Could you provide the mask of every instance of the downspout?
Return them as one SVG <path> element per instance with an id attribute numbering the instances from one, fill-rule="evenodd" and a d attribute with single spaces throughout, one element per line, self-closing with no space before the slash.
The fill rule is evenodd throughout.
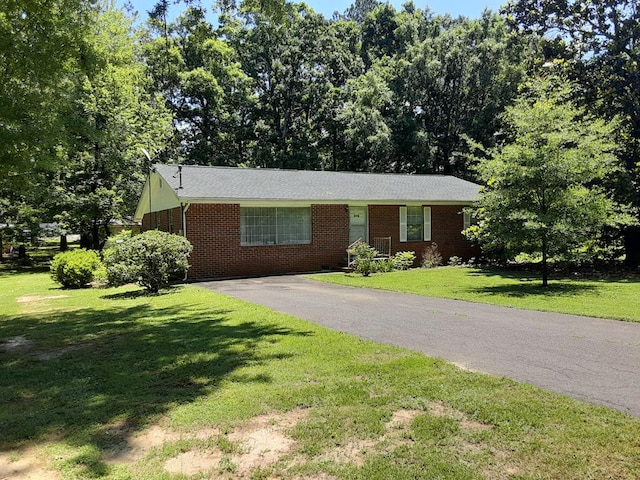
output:
<path id="1" fill-rule="evenodd" d="M 183 236 L 186 240 L 187 238 L 186 216 L 186 213 L 190 205 L 190 203 L 185 204 L 181 202 L 182 220 L 182 228 Z M 185 282 L 187 279 L 188 274 L 188 270 L 187 270 L 184 277 L 182 281 Z"/>

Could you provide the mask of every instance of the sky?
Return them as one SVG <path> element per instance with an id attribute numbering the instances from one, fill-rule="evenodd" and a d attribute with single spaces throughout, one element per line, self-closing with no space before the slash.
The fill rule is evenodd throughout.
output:
<path id="1" fill-rule="evenodd" d="M 428 5 L 435 14 L 443 14 L 448 13 L 455 17 L 461 15 L 477 19 L 485 8 L 489 8 L 496 12 L 502 4 L 506 3 L 507 0 L 414 0 L 414 4 L 419 8 L 424 8 Z M 306 0 L 306 3 L 315 11 L 323 14 L 325 17 L 330 18 L 334 11 L 343 12 L 353 3 L 352 0 Z M 147 17 L 146 12 L 152 9 L 157 0 L 128 0 L 139 13 L 142 21 Z M 390 2 L 396 9 L 400 9 L 405 0 L 391 0 Z M 213 3 L 212 1 L 202 0 L 201 4 L 205 7 Z M 121 6 L 125 4 L 126 0 L 117 0 L 116 4 Z"/>

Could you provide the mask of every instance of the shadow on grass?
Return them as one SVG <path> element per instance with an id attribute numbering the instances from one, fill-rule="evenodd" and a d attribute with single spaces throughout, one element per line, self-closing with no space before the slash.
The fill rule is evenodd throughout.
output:
<path id="1" fill-rule="evenodd" d="M 0 351 L 0 432 L 0 449 L 16 448 L 24 443 L 56 437 L 73 446 L 93 445 L 102 452 L 124 443 L 134 430 L 179 404 L 185 404 L 212 393 L 225 378 L 245 382 L 269 383 L 269 374 L 246 375 L 235 373 L 239 368 L 250 365 L 260 365 L 278 358 L 261 354 L 261 345 L 277 343 L 283 336 L 305 336 L 309 333 L 254 320 L 240 322 L 232 319 L 234 311 L 208 309 L 202 305 L 179 304 L 165 308 L 155 308 L 151 305 L 115 306 L 106 310 L 83 310 L 12 317 L 0 315 L 0 337 L 6 347 Z M 9 338 L 28 340 L 15 342 L 16 348 L 6 348 Z M 126 429 L 113 428 L 125 422 Z M 84 468 L 94 468 L 88 462 Z"/>
<path id="2" fill-rule="evenodd" d="M 24 266 L 20 265 L 16 262 L 11 262 L 6 260 L 0 263 L 0 277 L 9 276 L 21 275 L 28 274 L 33 274 L 48 273 L 50 269 L 48 264 L 37 264 L 30 266 Z"/>
<path id="3" fill-rule="evenodd" d="M 538 272 L 488 269 L 472 271 L 469 276 L 494 277 L 498 277 L 514 281 L 514 283 L 474 288 L 469 288 L 469 290 L 477 293 L 488 294 L 495 294 L 510 297 L 519 298 L 523 297 L 570 296 L 580 293 L 598 290 L 595 286 L 572 278 L 550 277 L 548 287 L 542 287 L 542 276 Z"/>
<path id="4" fill-rule="evenodd" d="M 112 294 L 107 294 L 100 297 L 101 299 L 112 300 L 118 300 L 135 299 L 143 297 L 156 297 L 163 294 L 174 293 L 184 287 L 180 285 L 172 285 L 162 289 L 159 293 L 152 293 L 142 288 L 139 288 L 135 290 Z"/>

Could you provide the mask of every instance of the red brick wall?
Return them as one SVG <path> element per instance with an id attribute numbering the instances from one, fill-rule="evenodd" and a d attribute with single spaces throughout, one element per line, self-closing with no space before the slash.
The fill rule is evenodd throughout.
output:
<path id="1" fill-rule="evenodd" d="M 144 231 L 152 229 L 156 229 L 167 232 L 178 234 L 182 232 L 182 211 L 180 207 L 175 208 L 143 215 L 141 230 Z"/>
<path id="2" fill-rule="evenodd" d="M 416 266 L 420 264 L 425 248 L 435 242 L 445 264 L 451 256 L 456 255 L 466 260 L 480 255 L 480 249 L 474 246 L 460 233 L 463 229 L 463 221 L 462 206 L 431 206 L 431 214 L 432 242 L 400 242 L 400 236 L 399 217 L 400 205 L 370 205 L 369 210 L 369 238 L 391 236 L 392 252 L 405 251 L 414 251 L 416 255 Z"/>
<path id="3" fill-rule="evenodd" d="M 312 205 L 312 243 L 305 245 L 286 245 L 240 246 L 240 206 L 236 204 L 192 204 L 186 212 L 187 236 L 194 248 L 190 261 L 189 279 L 196 279 L 260 275 L 315 271 L 325 267 L 336 268 L 344 265 L 348 243 L 348 215 L 346 205 Z"/>
<path id="4" fill-rule="evenodd" d="M 461 232 L 464 228 L 464 223 L 462 210 L 463 206 L 431 206 L 432 240 L 436 242 L 445 264 L 451 256 L 458 256 L 466 260 L 472 257 L 478 257 L 481 252 L 480 248 L 474 245 L 463 236 Z"/>
<path id="5" fill-rule="evenodd" d="M 186 235 L 194 248 L 190 260 L 189 279 L 198 279 L 275 274 L 316 271 L 326 268 L 338 268 L 345 265 L 349 234 L 348 205 L 312 205 L 312 243 L 307 245 L 290 245 L 240 246 L 240 206 L 236 204 L 191 204 L 185 214 L 187 226 Z M 479 255 L 480 250 L 472 245 L 462 236 L 463 218 L 461 206 L 432 206 L 432 240 L 437 243 L 444 262 L 452 255 L 468 258 Z M 369 238 L 392 236 L 392 253 L 400 251 L 416 251 L 416 266 L 420 263 L 424 249 L 433 242 L 399 242 L 399 205 L 371 205 L 368 210 L 369 220 Z M 182 217 L 180 208 L 159 212 L 160 230 L 167 231 L 169 214 L 173 216 L 174 233 L 178 233 L 181 228 Z M 143 230 L 156 228 L 156 213 L 144 215 L 142 226 Z"/>

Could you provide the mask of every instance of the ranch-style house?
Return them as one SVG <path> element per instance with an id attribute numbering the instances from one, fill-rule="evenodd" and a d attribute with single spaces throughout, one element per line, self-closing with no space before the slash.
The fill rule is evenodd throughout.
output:
<path id="1" fill-rule="evenodd" d="M 435 242 L 445 262 L 453 255 L 466 259 L 480 253 L 460 232 L 469 225 L 469 217 L 462 210 L 478 199 L 479 185 L 452 176 L 436 175 L 386 174 L 221 167 L 158 165 L 152 167 L 137 208 L 135 220 L 142 223 L 142 230 L 156 229 L 184 235 L 193 245 L 188 279 L 195 280 L 318 271 L 346 267 L 348 246 L 359 239 L 387 250 L 387 254 L 403 251 L 415 251 L 418 262 L 427 246 Z"/>

